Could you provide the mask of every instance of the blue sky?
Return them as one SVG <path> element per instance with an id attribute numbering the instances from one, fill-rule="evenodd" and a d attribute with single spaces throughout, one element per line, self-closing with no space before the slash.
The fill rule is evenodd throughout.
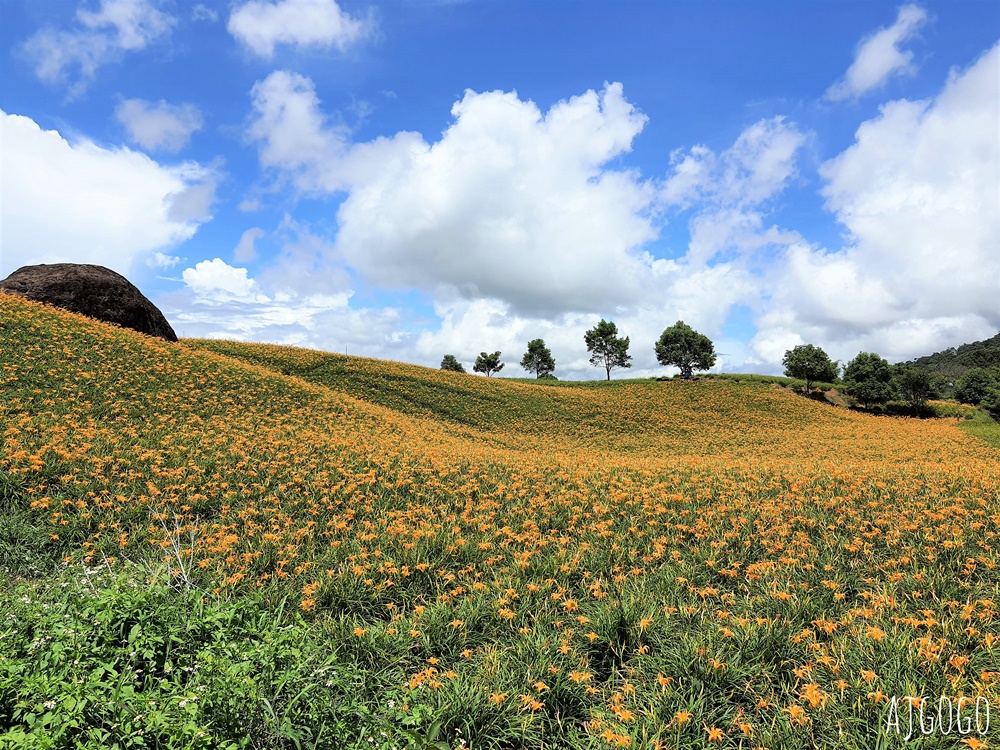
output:
<path id="1" fill-rule="evenodd" d="M 162 309 L 178 334 L 275 342 L 434 365 L 448 352 L 470 365 L 480 351 L 502 350 L 512 375 L 530 339 L 545 338 L 562 378 L 603 378 L 588 362 L 582 333 L 604 316 L 631 337 L 635 377 L 660 373 L 652 342 L 679 318 L 715 340 L 720 370 L 778 372 L 783 351 L 799 343 L 815 343 L 843 362 L 861 351 L 877 351 L 894 362 L 993 335 L 1000 326 L 1000 4 L 993 2 L 662 2 L 245 0 L 197 3 L 178 0 L 0 0 L 2 159 L 0 215 L 0 278 L 30 262 L 97 262 L 125 274 Z"/>

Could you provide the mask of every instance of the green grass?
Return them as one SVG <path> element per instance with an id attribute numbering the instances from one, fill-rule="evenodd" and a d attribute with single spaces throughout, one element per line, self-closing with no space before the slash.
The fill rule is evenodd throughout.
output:
<path id="1" fill-rule="evenodd" d="M 184 591 L 161 570 L 88 568 L 76 564 L 41 580 L 2 581 L 0 596 L 0 746 L 7 748 L 211 748 L 372 747 L 367 738 L 390 733 L 400 740 L 391 709 L 374 716 L 370 707 L 383 705 L 400 691 L 340 657 L 337 633 L 320 624 L 305 621 L 294 607 L 252 595 L 226 601 L 196 589 Z"/>
<path id="2" fill-rule="evenodd" d="M 703 378 L 725 380 L 736 382 L 743 382 L 769 384 L 775 384 L 793 388 L 806 388 L 806 380 L 781 376 L 750 374 L 715 373 L 699 376 Z M 810 384 L 813 389 L 824 391 L 836 388 L 837 384 L 815 381 Z"/>
<path id="3" fill-rule="evenodd" d="M 971 420 L 964 421 L 958 426 L 966 433 L 974 436 L 995 448 L 1000 448 L 1000 422 L 995 421 L 986 414 L 977 409 Z"/>

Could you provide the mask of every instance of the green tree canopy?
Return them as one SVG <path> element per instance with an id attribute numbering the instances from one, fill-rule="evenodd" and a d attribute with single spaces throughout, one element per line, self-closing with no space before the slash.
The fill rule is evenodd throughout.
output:
<path id="1" fill-rule="evenodd" d="M 1000 378 L 996 371 L 983 368 L 974 368 L 969 370 L 955 382 L 954 397 L 960 402 L 978 406 L 987 395 L 990 390 L 1000 387 Z"/>
<path id="2" fill-rule="evenodd" d="M 478 356 L 474 365 L 474 371 L 486 374 L 490 378 L 492 374 L 498 372 L 503 369 L 504 363 L 500 361 L 501 354 L 500 350 L 490 354 L 483 352 Z"/>
<path id="3" fill-rule="evenodd" d="M 674 325 L 665 329 L 655 345 L 656 358 L 661 365 L 678 367 L 683 378 L 691 378 L 694 370 L 708 370 L 717 363 L 713 344 L 709 338 L 699 333 L 680 320 Z"/>
<path id="4" fill-rule="evenodd" d="M 440 369 L 442 370 L 465 373 L 466 371 L 463 365 L 456 359 L 454 355 L 445 354 L 441 362 Z"/>
<path id="5" fill-rule="evenodd" d="M 894 368 L 894 380 L 899 396 L 913 408 L 918 408 L 924 406 L 928 399 L 936 395 L 933 385 L 932 371 L 906 364 L 897 364 Z"/>
<path id="6" fill-rule="evenodd" d="M 631 357 L 628 353 L 630 342 L 629 337 L 620 338 L 615 323 L 606 321 L 602 318 L 595 327 L 585 332 L 584 337 L 587 348 L 591 354 L 590 361 L 593 366 L 605 366 L 608 380 L 610 380 L 610 371 L 615 368 L 631 368 Z"/>
<path id="7" fill-rule="evenodd" d="M 881 404 L 891 400 L 894 394 L 893 370 L 889 362 L 875 353 L 861 352 L 846 365 L 843 376 L 844 390 L 866 408 L 874 404 Z"/>
<path id="8" fill-rule="evenodd" d="M 806 390 L 809 391 L 813 382 L 832 382 L 837 378 L 839 369 L 838 364 L 830 359 L 823 349 L 810 344 L 806 344 L 797 346 L 790 350 L 786 351 L 782 361 L 786 376 L 806 380 Z"/>
<path id="9" fill-rule="evenodd" d="M 545 345 L 544 340 L 539 338 L 529 342 L 527 351 L 521 361 L 521 366 L 525 369 L 535 374 L 536 378 L 540 378 L 554 371 L 555 367 L 555 361 L 552 357 L 551 352 Z"/>
<path id="10" fill-rule="evenodd" d="M 980 402 L 979 407 L 984 410 L 996 421 L 1000 422 L 1000 386 L 988 389 Z"/>

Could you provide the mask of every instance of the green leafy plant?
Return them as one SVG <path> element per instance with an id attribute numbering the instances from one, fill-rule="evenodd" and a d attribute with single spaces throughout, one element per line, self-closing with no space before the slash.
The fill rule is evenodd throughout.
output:
<path id="1" fill-rule="evenodd" d="M 450 750 L 450 746 L 447 742 L 437 739 L 443 727 L 443 722 L 440 720 L 435 720 L 423 733 L 415 729 L 404 729 L 402 730 L 409 740 L 408 747 L 414 750 Z"/>

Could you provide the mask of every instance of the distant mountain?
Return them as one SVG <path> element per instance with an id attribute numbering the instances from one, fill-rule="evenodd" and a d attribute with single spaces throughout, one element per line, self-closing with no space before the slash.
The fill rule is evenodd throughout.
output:
<path id="1" fill-rule="evenodd" d="M 970 369 L 977 367 L 1000 367 L 1000 332 L 991 338 L 981 341 L 965 344 L 912 360 L 908 363 L 917 367 L 924 368 L 950 379 L 958 378 Z"/>

